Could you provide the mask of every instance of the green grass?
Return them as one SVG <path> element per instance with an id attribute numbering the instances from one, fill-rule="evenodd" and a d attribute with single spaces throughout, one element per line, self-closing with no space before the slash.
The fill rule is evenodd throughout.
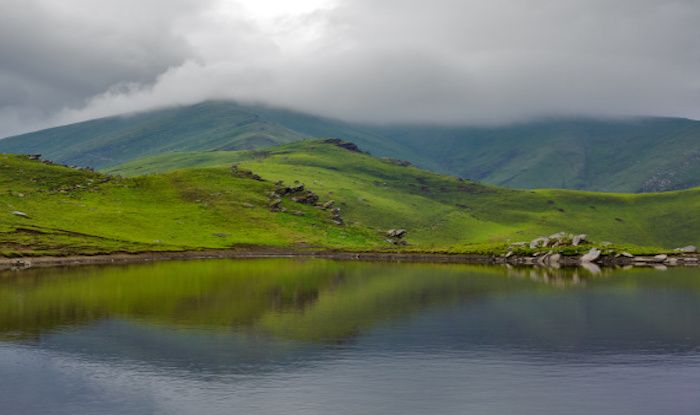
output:
<path id="1" fill-rule="evenodd" d="M 111 252 L 120 251 L 172 250 L 258 246 L 300 249 L 307 247 L 340 248 L 357 250 L 374 248 L 381 244 L 379 236 L 370 229 L 353 226 L 340 227 L 330 223 L 328 212 L 289 201 L 284 201 L 290 212 L 300 210 L 305 216 L 270 212 L 267 206 L 269 193 L 273 187 L 272 183 L 233 177 L 228 169 L 202 169 L 132 178 L 120 178 L 55 166 L 50 166 L 18 156 L 1 155 L 0 163 L 0 254 L 5 256 Z M 28 213 L 29 218 L 14 216 L 13 211 Z"/>
<path id="2" fill-rule="evenodd" d="M 697 243 L 700 239 L 700 219 L 695 213 L 700 206 L 700 189 L 644 195 L 599 193 L 563 190 L 515 190 L 483 185 L 410 167 L 404 167 L 317 141 L 303 141 L 261 151 L 233 152 L 201 152 L 164 155 L 131 162 L 108 171 L 128 175 L 150 173 L 188 167 L 178 172 L 185 174 L 197 165 L 212 170 L 222 170 L 235 162 L 271 181 L 283 180 L 289 183 L 295 180 L 305 183 L 326 200 L 335 200 L 346 218 L 358 227 L 379 230 L 401 227 L 409 230 L 410 250 L 461 252 L 486 252 L 503 249 L 508 241 L 528 241 L 537 236 L 563 231 L 589 234 L 595 241 L 607 241 L 624 245 L 621 249 L 636 249 L 628 245 L 653 247 L 637 251 L 645 252 Z"/>

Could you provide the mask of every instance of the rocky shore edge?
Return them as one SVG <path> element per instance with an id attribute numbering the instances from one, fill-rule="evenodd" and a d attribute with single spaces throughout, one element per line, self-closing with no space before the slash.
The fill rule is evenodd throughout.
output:
<path id="1" fill-rule="evenodd" d="M 700 254 L 694 253 L 662 254 L 651 256 L 625 256 L 618 254 L 599 254 L 593 259 L 585 257 L 591 253 L 583 255 L 563 255 L 556 253 L 547 253 L 535 256 L 531 255 L 507 254 L 500 255 L 490 254 L 429 253 L 407 252 L 348 252 L 320 251 L 308 252 L 260 249 L 244 251 L 236 250 L 215 250 L 127 253 L 61 256 L 47 256 L 12 258 L 0 258 L 0 270 L 20 270 L 39 267 L 62 267 L 69 266 L 122 264 L 177 260 L 218 259 L 307 258 L 372 261 L 442 263 L 461 263 L 465 264 L 521 266 L 551 268 L 570 267 L 582 267 L 594 273 L 600 271 L 600 267 L 653 267 L 659 269 L 678 266 L 700 267 Z"/>

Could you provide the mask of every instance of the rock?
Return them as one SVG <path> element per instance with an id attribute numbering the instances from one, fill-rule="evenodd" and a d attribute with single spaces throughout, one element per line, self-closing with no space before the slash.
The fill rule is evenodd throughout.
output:
<path id="1" fill-rule="evenodd" d="M 41 156 L 41 154 L 30 154 L 29 156 L 28 154 L 28 159 L 32 161 L 36 161 L 40 160 Z"/>
<path id="2" fill-rule="evenodd" d="M 329 200 L 331 201 L 326 202 L 322 205 L 322 209 L 325 210 L 332 209 L 335 203 L 333 200 Z"/>
<path id="3" fill-rule="evenodd" d="M 577 234 L 579 235 L 575 235 L 572 239 L 572 245 L 574 246 L 578 246 L 583 242 L 587 241 L 588 236 L 585 234 Z"/>
<path id="4" fill-rule="evenodd" d="M 534 239 L 530 242 L 529 246 L 532 250 L 533 249 L 540 247 L 546 247 L 548 246 L 550 241 L 549 238 L 544 237 L 540 237 L 535 239 Z"/>
<path id="5" fill-rule="evenodd" d="M 305 213 L 301 211 L 297 210 L 293 211 L 292 210 L 291 214 L 297 216 L 305 216 Z"/>
<path id="6" fill-rule="evenodd" d="M 327 139 L 323 141 L 323 143 L 328 144 L 334 145 L 336 146 L 350 151 L 355 152 L 361 153 L 362 152 L 357 146 L 357 145 L 351 142 L 338 139 Z"/>
<path id="7" fill-rule="evenodd" d="M 512 251 L 508 251 L 505 255 L 504 257 L 507 258 L 511 257 L 513 254 L 513 252 Z"/>
<path id="8" fill-rule="evenodd" d="M 313 192 L 309 190 L 301 191 L 301 194 L 296 194 L 289 199 L 293 201 L 302 204 L 310 205 L 314 205 L 319 201 L 319 196 Z M 294 192 L 297 193 L 299 192 Z"/>
<path id="9" fill-rule="evenodd" d="M 675 249 L 676 252 L 687 253 L 697 253 L 697 247 L 692 245 L 691 245 Z"/>
<path id="10" fill-rule="evenodd" d="M 332 213 L 331 221 L 337 225 L 343 225 L 344 221 L 340 213 L 340 209 L 336 207 L 332 209 L 331 213 Z"/>
<path id="11" fill-rule="evenodd" d="M 600 256 L 601 255 L 601 251 L 596 248 L 591 248 L 591 250 L 580 258 L 581 263 L 588 263 L 596 261 Z"/>
<path id="12" fill-rule="evenodd" d="M 19 211 L 15 211 L 11 212 L 12 215 L 25 218 L 29 218 L 29 215 L 23 212 Z"/>
<path id="13" fill-rule="evenodd" d="M 622 256 L 628 258 L 635 258 L 633 257 L 635 256 L 630 253 L 624 251 L 619 254 Z"/>
<path id="14" fill-rule="evenodd" d="M 669 257 L 665 254 L 660 254 L 653 257 L 653 258 L 655 261 L 660 262 L 664 261 Z"/>
<path id="15" fill-rule="evenodd" d="M 258 181 L 263 181 L 262 177 L 258 176 L 260 175 L 255 174 L 251 171 L 245 169 L 241 169 L 238 165 L 234 164 L 231 168 L 231 172 L 234 177 L 245 178 L 252 179 Z"/>
<path id="16" fill-rule="evenodd" d="M 252 204 L 247 202 L 243 202 L 242 205 L 247 208 L 253 208 L 256 207 Z"/>
<path id="17" fill-rule="evenodd" d="M 386 234 L 388 237 L 401 239 L 402 238 L 406 236 L 407 232 L 405 229 L 390 229 Z"/>
<path id="18" fill-rule="evenodd" d="M 282 199 L 280 198 L 275 198 L 271 200 L 268 206 L 269 207 L 271 211 L 281 211 L 282 207 L 281 209 Z"/>

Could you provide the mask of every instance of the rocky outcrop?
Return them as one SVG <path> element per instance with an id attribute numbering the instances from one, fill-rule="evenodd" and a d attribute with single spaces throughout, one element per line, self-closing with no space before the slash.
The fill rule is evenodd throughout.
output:
<path id="1" fill-rule="evenodd" d="M 249 179 L 259 181 L 263 181 L 262 177 L 252 172 L 252 171 L 240 168 L 237 164 L 233 164 L 231 168 L 231 172 L 234 177 Z"/>
<path id="2" fill-rule="evenodd" d="M 407 235 L 407 231 L 404 229 L 390 229 L 385 233 L 388 238 L 386 241 L 392 244 L 397 245 L 407 245 L 407 243 L 404 239 Z"/>
<path id="3" fill-rule="evenodd" d="M 328 144 L 334 145 L 341 148 L 354 152 L 363 153 L 356 144 L 353 143 L 348 141 L 332 138 L 334 139 L 327 139 L 323 141 L 323 143 Z"/>

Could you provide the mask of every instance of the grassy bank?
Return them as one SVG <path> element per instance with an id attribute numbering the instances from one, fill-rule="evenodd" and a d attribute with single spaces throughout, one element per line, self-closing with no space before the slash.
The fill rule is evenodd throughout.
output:
<path id="1" fill-rule="evenodd" d="M 592 240 L 611 242 L 634 253 L 649 253 L 700 242 L 700 218 L 693 214 L 700 206 L 700 190 L 640 195 L 626 195 L 554 190 L 513 190 L 489 186 L 429 172 L 318 141 L 306 141 L 259 151 L 231 151 L 167 154 L 130 163 L 103 173 L 46 164 L 24 156 L 0 155 L 0 256 L 83 254 L 262 247 L 295 250 L 393 251 L 471 253 L 504 252 L 510 243 L 562 231 L 589 234 Z M 319 205 L 333 200 L 346 224 L 334 224 L 331 211 L 295 202 L 288 196 L 282 197 L 281 212 L 269 209 L 270 195 L 279 179 L 290 185 L 302 183 L 319 197 Z M 392 228 L 408 229 L 407 246 L 399 247 L 387 242 L 383 232 Z M 233 162 L 263 177 L 262 181 L 231 172 Z M 577 252 L 571 248 L 561 248 L 567 253 Z"/>

